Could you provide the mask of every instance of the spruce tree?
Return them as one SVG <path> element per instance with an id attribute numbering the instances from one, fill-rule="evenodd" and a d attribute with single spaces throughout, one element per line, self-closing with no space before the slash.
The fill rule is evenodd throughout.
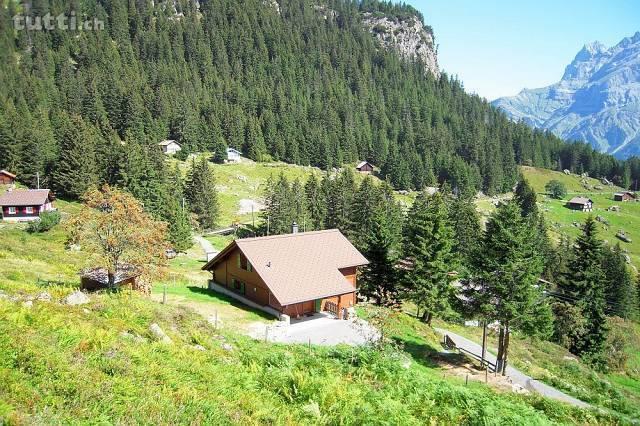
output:
<path id="1" fill-rule="evenodd" d="M 602 268 L 602 243 L 597 236 L 597 224 L 593 217 L 589 216 L 584 223 L 581 234 L 576 240 L 573 250 L 573 255 L 567 271 L 561 279 L 561 288 L 575 301 L 587 323 L 584 331 L 570 348 L 573 353 L 593 359 L 597 359 L 602 353 L 607 336 L 607 328 L 605 312 L 605 286 L 606 278 Z"/>
<path id="2" fill-rule="evenodd" d="M 398 276 L 395 266 L 398 254 L 397 242 L 393 234 L 393 226 L 389 222 L 389 218 L 383 204 L 374 207 L 371 225 L 368 230 L 363 243 L 368 249 L 363 253 L 370 263 L 364 267 L 361 278 L 360 292 L 366 296 L 374 299 L 378 305 L 394 306 L 397 304 L 399 291 Z"/>
<path id="3" fill-rule="evenodd" d="M 92 186 L 97 184 L 97 173 L 95 159 L 95 144 L 98 137 L 79 116 L 69 117 L 63 113 L 56 121 L 57 139 L 61 141 L 60 155 L 53 171 L 53 180 L 54 188 L 59 195 L 66 196 L 77 199 Z"/>
<path id="4" fill-rule="evenodd" d="M 626 264 L 625 258 L 619 243 L 612 249 L 604 249 L 603 263 L 603 267 L 606 279 L 605 296 L 608 314 L 618 316 L 624 319 L 633 319 L 637 318 L 638 310 L 638 295 L 636 286 L 633 277 Z"/>
<path id="5" fill-rule="evenodd" d="M 185 196 L 188 201 L 191 211 L 196 215 L 199 226 L 203 229 L 211 229 L 215 227 L 219 218 L 219 208 L 214 173 L 206 158 L 203 156 L 197 160 L 194 158 L 187 176 L 187 180 L 185 190 Z"/>
<path id="6" fill-rule="evenodd" d="M 474 259 L 478 254 L 479 243 L 482 232 L 480 217 L 471 198 L 459 196 L 451 199 L 448 207 L 449 219 L 452 225 L 455 234 L 453 249 L 458 255 L 463 269 L 468 269 L 473 265 Z"/>
<path id="7" fill-rule="evenodd" d="M 476 295 L 480 300 L 487 319 L 498 321 L 500 325 L 500 336 L 498 344 L 498 371 L 505 371 L 508 355 L 509 337 L 511 329 L 531 321 L 535 312 L 534 308 L 543 295 L 537 285 L 542 269 L 542 261 L 538 252 L 535 237 L 535 231 L 522 216 L 520 207 L 514 199 L 500 205 L 488 220 L 480 248 L 482 255 L 476 258 L 477 281 L 481 283 L 483 290 Z"/>
<path id="8" fill-rule="evenodd" d="M 426 192 L 421 192 L 416 199 L 406 219 L 405 227 L 403 257 L 407 264 L 403 279 L 407 298 L 415 303 L 418 308 L 423 312 L 422 318 L 429 326 L 435 314 L 444 313 L 450 309 L 450 299 L 453 295 L 451 284 L 452 278 L 450 273 L 456 270 L 457 261 L 453 248 L 453 230 L 448 220 L 446 206 L 441 194 L 437 193 L 430 197 Z"/>
<path id="9" fill-rule="evenodd" d="M 168 182 L 169 190 L 167 194 L 166 209 L 166 219 L 169 223 L 168 230 L 168 238 L 176 252 L 184 252 L 190 248 L 193 244 L 192 235 L 192 231 L 189 219 L 189 212 L 184 195 L 184 186 L 179 168 L 177 164 Z"/>
<path id="10" fill-rule="evenodd" d="M 308 230 L 315 230 L 322 229 L 324 224 L 326 213 L 326 197 L 323 195 L 320 183 L 314 173 L 310 173 L 304 188 L 305 190 L 306 202 L 309 218 L 309 223 L 307 227 Z"/>

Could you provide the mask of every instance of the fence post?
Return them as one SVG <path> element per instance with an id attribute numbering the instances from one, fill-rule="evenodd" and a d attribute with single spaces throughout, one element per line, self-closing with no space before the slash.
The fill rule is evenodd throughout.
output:
<path id="1" fill-rule="evenodd" d="M 162 304 L 166 304 L 167 298 L 167 287 L 166 282 L 163 286 L 163 295 Z"/>
<path id="2" fill-rule="evenodd" d="M 467 373 L 465 381 L 465 385 L 469 385 L 468 384 L 469 375 Z"/>

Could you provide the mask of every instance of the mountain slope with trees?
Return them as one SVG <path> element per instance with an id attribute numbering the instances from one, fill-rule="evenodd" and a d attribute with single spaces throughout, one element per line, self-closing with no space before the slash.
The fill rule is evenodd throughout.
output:
<path id="1" fill-rule="evenodd" d="M 365 158 L 376 164 L 397 189 L 418 188 L 444 180 L 460 191 L 505 192 L 515 184 L 518 163 L 621 178 L 625 165 L 582 144 L 565 144 L 555 136 L 513 123 L 479 97 L 466 94 L 461 83 L 443 73 L 438 77 L 425 72 L 423 64 L 401 59 L 397 52 L 383 48 L 362 23 L 365 14 L 401 20 L 414 15 L 423 23 L 423 17 L 411 7 L 369 1 L 330 0 L 322 5 L 333 13 L 322 13 L 317 3 L 309 0 L 280 1 L 277 8 L 258 0 L 239 2 L 228 0 L 158 2 L 111 0 L 69 2 L 38 0 L 27 13 L 34 15 L 71 13 L 104 21 L 103 31 L 14 31 L 11 16 L 27 12 L 13 2 L 2 3 L 0 16 L 0 167 L 17 172 L 28 185 L 35 185 L 36 174 L 61 195 L 76 197 L 94 182 L 124 186 L 152 209 L 171 204 L 162 199 L 167 193 L 166 170 L 156 143 L 169 137 L 183 145 L 182 155 L 203 150 L 222 152 L 225 146 L 237 148 L 253 160 L 280 160 L 327 169 Z"/>

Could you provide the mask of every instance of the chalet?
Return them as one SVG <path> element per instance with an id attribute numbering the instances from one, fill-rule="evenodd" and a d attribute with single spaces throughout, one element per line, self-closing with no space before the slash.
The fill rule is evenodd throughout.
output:
<path id="1" fill-rule="evenodd" d="M 92 269 L 88 269 L 81 272 L 81 289 L 90 291 L 94 291 L 108 288 L 108 271 L 104 268 L 94 268 Z M 126 265 L 119 268 L 115 275 L 115 280 L 114 280 L 116 288 L 127 288 L 136 289 L 136 280 L 141 274 L 140 270 L 130 265 Z"/>
<path id="2" fill-rule="evenodd" d="M 236 163 L 240 162 L 241 160 L 241 152 L 233 148 L 227 148 L 227 162 Z"/>
<path id="3" fill-rule="evenodd" d="M 315 312 L 328 311 L 343 319 L 346 310 L 356 304 L 356 276 L 358 267 L 369 263 L 338 229 L 298 233 L 294 224 L 293 234 L 241 239 L 235 240 L 201 268 L 212 273 L 209 288 L 229 293 L 229 290 L 247 300 L 247 304 L 277 315 L 284 314 L 295 318 Z"/>
<path id="4" fill-rule="evenodd" d="M 36 190 L 12 190 L 0 195 L 0 206 L 2 209 L 2 218 L 6 221 L 30 221 L 38 219 L 42 212 L 54 210 L 53 203 L 54 197 L 49 189 L 40 189 Z"/>
<path id="5" fill-rule="evenodd" d="M 589 212 L 593 210 L 593 202 L 591 199 L 584 197 L 574 197 L 567 202 L 567 207 L 574 210 L 579 210 Z"/>
<path id="6" fill-rule="evenodd" d="M 369 174 L 373 173 L 374 169 L 373 165 L 367 161 L 362 161 L 356 166 L 356 170 L 361 173 L 368 174 Z"/>
<path id="7" fill-rule="evenodd" d="M 181 146 L 174 140 L 165 140 L 159 143 L 159 144 L 164 154 L 171 155 L 172 155 L 180 151 L 181 151 Z"/>
<path id="8" fill-rule="evenodd" d="M 621 202 L 631 201 L 636 199 L 636 197 L 635 193 L 629 191 L 626 191 L 622 192 L 614 193 L 613 197 L 614 201 L 623 201 Z"/>
<path id="9" fill-rule="evenodd" d="M 11 185 L 15 183 L 16 175 L 9 172 L 5 170 L 0 170 L 0 184 Z"/>

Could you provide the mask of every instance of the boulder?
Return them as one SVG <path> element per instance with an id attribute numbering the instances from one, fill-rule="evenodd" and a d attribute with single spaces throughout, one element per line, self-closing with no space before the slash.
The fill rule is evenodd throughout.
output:
<path id="1" fill-rule="evenodd" d="M 51 302 L 52 300 L 52 296 L 47 292 L 40 292 L 42 293 L 38 293 L 35 298 L 36 301 L 45 302 Z"/>
<path id="2" fill-rule="evenodd" d="M 202 351 L 206 351 L 206 348 L 204 346 L 197 344 L 196 345 L 192 345 L 191 348 L 195 350 Z"/>
<path id="3" fill-rule="evenodd" d="M 157 323 L 154 323 L 150 325 L 149 330 L 155 339 L 163 343 L 168 344 L 169 344 L 173 343 L 171 339 L 169 337 L 162 329 Z"/>
<path id="4" fill-rule="evenodd" d="M 31 308 L 33 306 L 33 302 L 31 300 L 27 300 L 22 303 L 22 306 L 26 308 Z"/>
<path id="5" fill-rule="evenodd" d="M 227 343 L 223 343 L 222 345 L 222 349 L 229 352 L 234 350 L 233 346 L 231 344 Z"/>
<path id="6" fill-rule="evenodd" d="M 563 172 L 565 175 L 569 175 L 571 174 L 570 170 L 566 169 L 564 169 Z"/>
<path id="7" fill-rule="evenodd" d="M 80 291 L 75 291 L 64 298 L 63 301 L 64 304 L 73 306 L 78 305 L 86 304 L 90 302 L 90 300 L 88 296 L 84 293 Z"/>

